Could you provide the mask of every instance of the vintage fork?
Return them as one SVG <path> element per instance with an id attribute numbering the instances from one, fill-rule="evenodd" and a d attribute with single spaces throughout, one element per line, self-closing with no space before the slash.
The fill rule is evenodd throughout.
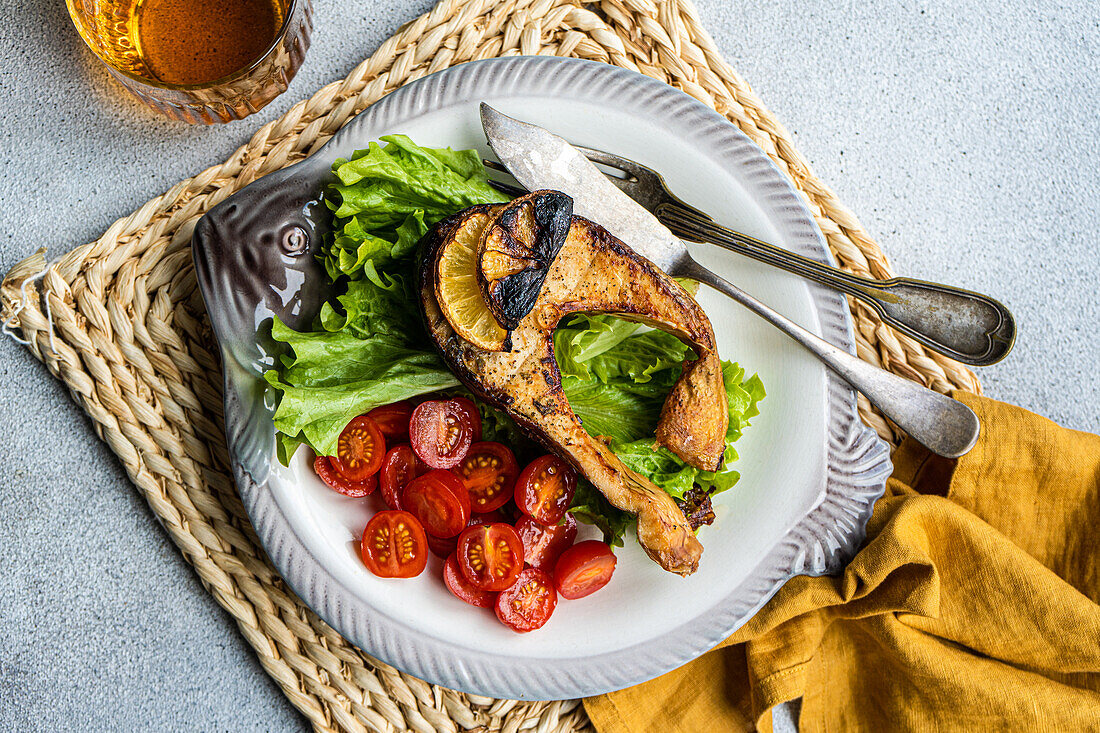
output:
<path id="1" fill-rule="evenodd" d="M 1015 319 L 1004 305 L 988 296 L 949 286 L 902 277 L 879 281 L 851 274 L 721 226 L 704 212 L 686 203 L 672 193 L 659 173 L 630 159 L 596 149 L 574 146 L 592 161 L 613 170 L 605 173 L 614 184 L 649 211 L 676 236 L 684 240 L 715 244 L 845 293 L 870 305 L 885 322 L 931 349 L 964 363 L 977 366 L 993 364 L 1004 358 L 1013 346 L 1016 334 Z M 508 195 L 522 195 L 527 190 L 514 184 L 492 180 L 490 184 Z M 505 173 L 507 169 L 498 162 L 485 159 L 486 167 Z"/>

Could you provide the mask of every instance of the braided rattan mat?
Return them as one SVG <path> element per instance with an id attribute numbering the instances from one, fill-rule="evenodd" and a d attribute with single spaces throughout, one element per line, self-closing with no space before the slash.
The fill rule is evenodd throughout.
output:
<path id="1" fill-rule="evenodd" d="M 348 643 L 310 611 L 284 585 L 259 546 L 232 483 L 222 429 L 221 382 L 216 349 L 196 285 L 189 248 L 191 229 L 205 211 L 262 175 L 298 161 L 322 145 L 349 118 L 391 90 L 424 75 L 471 59 L 520 54 L 574 56 L 612 63 L 664 80 L 719 110 L 758 143 L 803 192 L 838 261 L 851 272 L 883 278 L 891 275 L 885 256 L 855 218 L 813 174 L 782 126 L 719 54 L 688 0 L 605 0 L 596 4 L 565 0 L 443 0 L 434 9 L 405 26 L 343 80 L 328 85 L 256 134 L 228 160 L 180 183 L 112 226 L 101 238 L 48 263 L 40 253 L 12 268 L 2 285 L 3 316 L 53 374 L 65 382 L 208 589 L 236 621 L 264 667 L 317 730 L 505 730 L 569 731 L 589 727 L 578 701 L 524 703 L 475 697 L 429 685 L 377 661 Z M 869 309 L 853 303 L 859 357 L 944 392 L 956 386 L 977 392 L 981 389 L 971 371 L 884 327 Z M 861 401 L 863 418 L 889 440 L 895 440 L 890 426 Z"/>

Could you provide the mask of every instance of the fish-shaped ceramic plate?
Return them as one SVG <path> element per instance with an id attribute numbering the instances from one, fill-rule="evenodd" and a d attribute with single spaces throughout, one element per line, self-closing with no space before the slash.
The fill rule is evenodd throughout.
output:
<path id="1" fill-rule="evenodd" d="M 855 393 L 797 345 L 731 301 L 703 289 L 698 298 L 713 322 L 720 354 L 761 375 L 769 394 L 738 446 L 741 482 L 715 499 L 718 520 L 698 533 L 705 548 L 698 572 L 686 579 L 661 571 L 629 537 L 610 586 L 586 599 L 560 603 L 550 623 L 536 632 L 517 636 L 488 613 L 453 598 L 440 581 L 437 559 L 418 579 L 395 581 L 373 577 L 358 559 L 357 542 L 373 506 L 328 491 L 314 475 L 302 450 L 286 469 L 274 458 L 273 399 L 261 375 L 272 363 L 266 338 L 272 315 L 305 328 L 327 295 L 327 280 L 313 257 L 325 232 L 328 212 L 319 200 L 333 162 L 385 134 L 404 133 L 421 145 L 488 150 L 478 116 L 482 100 L 507 114 L 539 124 L 577 143 L 625 155 L 663 172 L 673 189 L 726 225 L 822 261 L 832 260 L 804 200 L 761 150 L 726 119 L 687 95 L 642 75 L 599 63 L 548 57 L 517 57 L 464 64 L 410 83 L 366 109 L 307 160 L 261 179 L 215 207 L 197 225 L 192 243 L 198 279 L 221 350 L 225 377 L 225 427 L 238 489 L 266 551 L 292 589 L 325 620 L 366 652 L 418 677 L 452 688 L 503 698 L 556 699 L 593 695 L 651 679 L 700 655 L 744 623 L 792 575 L 837 572 L 854 554 L 890 469 L 887 447 L 857 417 Z M 852 323 L 843 296 L 715 247 L 699 245 L 692 256 L 828 340 L 854 353 Z"/>

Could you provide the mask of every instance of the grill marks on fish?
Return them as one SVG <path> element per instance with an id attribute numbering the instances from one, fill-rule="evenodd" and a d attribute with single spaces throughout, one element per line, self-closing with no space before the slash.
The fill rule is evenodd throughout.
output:
<path id="1" fill-rule="evenodd" d="M 552 331 L 564 315 L 579 312 L 609 312 L 672 332 L 692 346 L 698 358 L 684 364 L 684 372 L 666 400 L 657 430 L 657 439 L 689 463 L 711 471 L 721 465 L 728 414 L 712 327 L 699 306 L 678 284 L 595 223 L 574 216 L 565 243 L 551 264 L 535 305 L 511 333 L 511 351 L 494 352 L 482 350 L 458 336 L 444 318 L 434 294 L 435 256 L 462 213 L 437 225 L 423 240 L 419 291 L 428 328 L 448 365 L 467 386 L 504 410 L 545 445 L 572 462 L 614 506 L 637 515 L 639 544 L 664 569 L 686 575 L 696 570 L 702 549 L 683 513 L 670 496 L 648 480 L 626 467 L 606 444 L 588 435 L 567 402 L 553 350 Z"/>

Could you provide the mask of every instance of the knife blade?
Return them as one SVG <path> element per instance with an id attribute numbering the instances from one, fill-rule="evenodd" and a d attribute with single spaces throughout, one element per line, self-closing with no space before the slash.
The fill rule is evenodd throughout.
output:
<path id="1" fill-rule="evenodd" d="M 490 146 L 501 162 L 518 181 L 529 190 L 552 189 L 565 193 L 574 199 L 574 213 L 601 225 L 641 255 L 668 273 L 687 252 L 686 246 L 647 210 L 616 187 L 588 158 L 562 138 L 538 126 L 512 118 L 483 102 L 480 106 L 482 125 Z"/>

